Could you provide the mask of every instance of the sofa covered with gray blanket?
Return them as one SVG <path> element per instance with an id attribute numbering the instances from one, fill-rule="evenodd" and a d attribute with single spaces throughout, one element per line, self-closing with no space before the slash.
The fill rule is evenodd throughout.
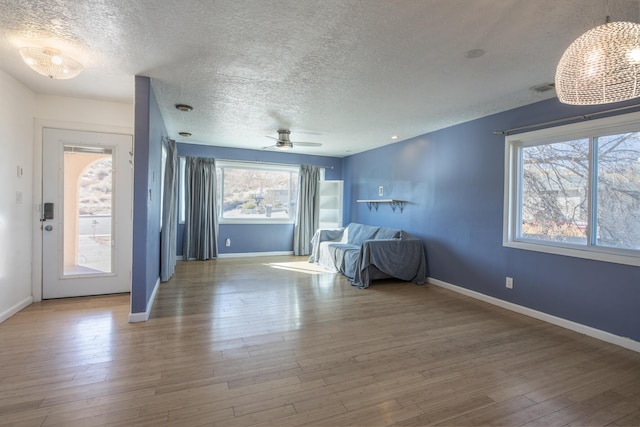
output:
<path id="1" fill-rule="evenodd" d="M 346 227 L 337 229 L 318 229 L 312 239 L 312 253 L 309 260 L 329 270 L 340 272 L 349 278 L 353 285 L 363 288 L 368 288 L 372 280 L 387 278 L 395 278 L 419 284 L 423 284 L 426 280 L 427 270 L 426 258 L 422 240 L 413 236 L 402 230 L 384 227 L 352 223 Z"/>

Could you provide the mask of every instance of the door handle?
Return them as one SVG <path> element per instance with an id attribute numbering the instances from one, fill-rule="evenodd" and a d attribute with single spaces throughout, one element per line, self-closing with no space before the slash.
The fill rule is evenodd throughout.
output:
<path id="1" fill-rule="evenodd" d="M 52 231 L 53 227 L 52 225 L 46 225 L 44 228 L 45 231 Z"/>

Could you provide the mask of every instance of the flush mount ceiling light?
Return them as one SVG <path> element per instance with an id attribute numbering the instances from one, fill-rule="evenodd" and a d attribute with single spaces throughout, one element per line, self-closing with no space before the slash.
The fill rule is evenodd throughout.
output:
<path id="1" fill-rule="evenodd" d="M 617 102 L 640 97 L 640 24 L 628 22 L 610 22 L 607 16 L 607 23 L 589 30 L 573 42 L 564 53 L 556 69 L 555 85 L 558 97 L 561 102 L 574 105 L 593 105 Z"/>
<path id="2" fill-rule="evenodd" d="M 46 48 L 30 47 L 24 47 L 18 50 L 25 63 L 32 69 L 42 75 L 54 79 L 69 79 L 75 77 L 83 70 L 83 66 L 74 59 L 64 56 L 56 49 L 45 47 Z"/>
<path id="3" fill-rule="evenodd" d="M 179 135 L 183 137 L 190 137 L 192 134 L 190 132 L 182 131 L 183 132 L 179 132 Z"/>
<path id="4" fill-rule="evenodd" d="M 193 110 L 193 107 L 189 105 L 185 104 L 176 104 L 175 107 L 177 109 L 180 111 L 185 112 L 189 112 Z"/>

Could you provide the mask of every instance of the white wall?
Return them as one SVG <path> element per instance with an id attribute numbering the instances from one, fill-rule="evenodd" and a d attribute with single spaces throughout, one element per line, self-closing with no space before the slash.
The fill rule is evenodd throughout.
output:
<path id="1" fill-rule="evenodd" d="M 6 73 L 0 69 L 0 289 L 0 323 L 32 302 L 31 260 L 32 256 L 33 168 L 33 122 L 35 106 L 35 95 Z M 18 176 L 17 168 L 22 168 L 22 176 Z M 21 193 L 22 201 L 17 201 L 17 193 Z"/>
<path id="2" fill-rule="evenodd" d="M 133 134 L 134 124 L 134 103 L 120 103 L 46 95 L 36 95 L 0 69 L 0 310 L 0 323 L 31 303 L 41 299 L 41 239 L 39 206 L 41 194 L 42 163 L 42 128 L 47 126 L 67 129 Z M 17 202 L 18 191 L 23 199 L 21 203 Z M 18 177 L 18 167 L 22 168 L 22 176 Z"/>
<path id="3" fill-rule="evenodd" d="M 45 120 L 49 122 L 57 122 L 62 125 L 67 124 L 76 127 L 82 127 L 78 130 L 99 131 L 109 131 L 114 132 L 123 131 L 133 135 L 134 119 L 134 103 L 119 103 L 96 100 L 47 95 L 36 95 L 35 117 L 39 120 Z"/>
<path id="4" fill-rule="evenodd" d="M 51 127 L 65 129 L 125 134 L 134 135 L 134 103 L 121 103 L 96 100 L 38 94 L 35 98 L 34 152 L 33 163 L 34 182 L 42 182 L 42 128 Z M 42 246 L 40 226 L 39 215 L 33 222 L 32 228 L 33 232 L 32 271 L 33 282 L 32 293 L 33 301 L 40 301 L 42 297 L 42 275 L 41 266 L 42 260 L 41 256 Z M 40 203 L 42 198 L 41 186 L 35 186 L 33 192 L 33 199 L 36 204 Z"/>

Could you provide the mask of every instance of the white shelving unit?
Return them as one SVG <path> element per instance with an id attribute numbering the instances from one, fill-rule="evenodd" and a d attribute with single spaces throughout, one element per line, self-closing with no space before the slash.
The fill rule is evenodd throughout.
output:
<path id="1" fill-rule="evenodd" d="M 343 205 L 343 180 L 329 180 L 327 181 L 320 181 L 319 212 L 319 228 L 337 228 L 342 227 Z"/>

